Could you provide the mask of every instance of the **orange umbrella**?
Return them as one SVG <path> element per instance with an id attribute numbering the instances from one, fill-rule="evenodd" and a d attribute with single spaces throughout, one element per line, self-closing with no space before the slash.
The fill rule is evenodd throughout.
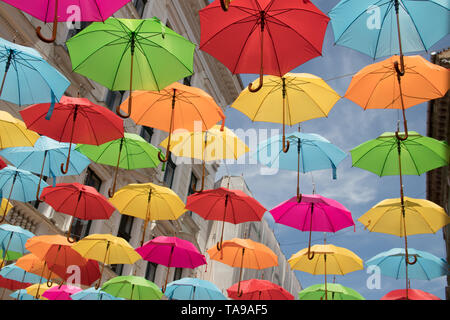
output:
<path id="1" fill-rule="evenodd" d="M 242 291 L 240 289 L 240 284 L 242 276 L 242 268 L 259 269 L 263 269 L 278 266 L 278 257 L 270 248 L 258 242 L 248 239 L 234 238 L 223 242 L 220 252 L 214 244 L 207 252 L 212 260 L 218 261 L 233 267 L 239 267 L 240 269 L 239 281 L 237 290 L 238 295 L 242 295 Z"/>
<path id="2" fill-rule="evenodd" d="M 42 260 L 33 254 L 31 253 L 26 255 L 25 255 L 20 258 L 16 261 L 16 266 L 19 267 L 27 272 L 38 275 L 42 274 L 44 278 L 51 280 L 58 280 L 61 278 L 57 275 L 52 273 L 52 272 L 48 267 L 45 261 Z"/>
<path id="3" fill-rule="evenodd" d="M 399 56 L 393 56 L 383 61 L 367 66 L 358 72 L 353 78 L 344 97 L 354 102 L 365 109 L 402 109 L 405 131 L 405 136 L 400 138 L 396 132 L 397 138 L 401 140 L 407 140 L 407 127 L 405 113 L 405 109 L 424 102 L 444 96 L 449 88 L 449 83 L 450 71 L 445 68 L 434 64 L 426 60 L 420 56 L 404 56 L 404 71 L 400 72 L 398 65 L 400 60 Z"/>
<path id="4" fill-rule="evenodd" d="M 170 154 L 170 141 L 172 133 L 178 129 L 183 129 L 190 132 L 197 131 L 206 131 L 222 120 L 222 132 L 224 127 L 225 116 L 222 110 L 215 102 L 213 98 L 201 89 L 184 85 L 180 83 L 176 82 L 159 91 L 132 91 L 133 109 L 131 113 L 131 118 L 138 124 L 158 129 L 169 133 L 168 143 L 167 148 L 168 152 L 164 160 L 161 151 L 158 156 L 162 162 L 168 161 Z M 119 107 L 125 111 L 128 109 L 128 99 Z"/>

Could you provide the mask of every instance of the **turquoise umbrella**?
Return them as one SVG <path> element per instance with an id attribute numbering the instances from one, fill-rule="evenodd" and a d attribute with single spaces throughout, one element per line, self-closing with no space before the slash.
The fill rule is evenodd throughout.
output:
<path id="1" fill-rule="evenodd" d="M 33 296 L 28 294 L 26 289 L 21 289 L 16 291 L 11 294 L 10 293 L 10 297 L 14 298 L 17 300 L 40 300 L 38 299 L 37 299 Z"/>
<path id="2" fill-rule="evenodd" d="M 115 297 L 108 293 L 99 289 L 96 289 L 92 287 L 92 288 L 87 289 L 76 293 L 72 295 L 71 296 L 72 300 L 125 300 L 122 298 Z"/>
<path id="3" fill-rule="evenodd" d="M 43 176 L 52 177 L 55 186 L 56 181 L 55 177 L 66 175 L 80 175 L 91 162 L 88 158 L 79 152 L 74 150 L 75 146 L 71 146 L 71 155 L 67 173 L 63 174 L 60 169 L 60 164 L 66 160 L 68 155 L 70 144 L 57 141 L 45 136 L 41 136 L 36 142 L 33 147 L 19 147 L 7 148 L 0 151 L 0 155 L 2 156 L 18 168 L 40 174 L 40 180 L 36 194 L 36 200 L 40 192 L 40 183 Z"/>
<path id="4" fill-rule="evenodd" d="M 0 264 L 0 270 L 4 263 L 4 261 L 8 252 L 11 251 L 18 254 L 17 258 L 29 252 L 29 251 L 25 249 L 25 244 L 27 240 L 35 236 L 34 234 L 18 226 L 14 226 L 9 224 L 2 224 L 0 227 L 0 248 L 2 251 L 2 260 Z"/>
<path id="5" fill-rule="evenodd" d="M 42 278 L 39 276 L 32 273 L 30 273 L 21 268 L 16 266 L 15 263 L 3 267 L 0 271 L 0 276 L 4 277 L 4 278 L 24 283 L 37 283 L 41 282 L 41 284 L 47 281 L 47 279 Z"/>
<path id="6" fill-rule="evenodd" d="M 171 300 L 227 300 L 227 299 L 218 288 L 217 286 L 212 283 L 208 281 L 196 278 L 183 278 L 172 282 L 168 284 L 166 290 L 164 294 Z"/>

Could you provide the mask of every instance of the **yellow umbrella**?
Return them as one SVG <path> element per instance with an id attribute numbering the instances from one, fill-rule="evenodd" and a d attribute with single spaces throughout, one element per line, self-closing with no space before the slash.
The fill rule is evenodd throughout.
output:
<path id="1" fill-rule="evenodd" d="M 27 146 L 32 147 L 38 139 L 39 135 L 34 131 L 28 130 L 24 122 L 13 117 L 12 115 L 5 111 L 0 111 L 0 149 L 12 147 Z"/>
<path id="2" fill-rule="evenodd" d="M 82 255 L 84 258 L 95 260 L 103 263 L 99 280 L 95 288 L 98 289 L 101 282 L 105 264 L 133 264 L 141 258 L 141 257 L 125 239 L 108 234 L 90 234 L 73 245 L 72 248 Z"/>
<path id="3" fill-rule="evenodd" d="M 363 260 L 351 251 L 345 248 L 339 247 L 329 244 L 325 244 L 323 245 L 315 245 L 310 248 L 310 251 L 314 254 L 313 259 L 308 259 L 308 248 L 305 248 L 294 254 L 291 257 L 288 261 L 292 269 L 310 273 L 310 274 L 317 275 L 325 274 L 325 297 L 327 297 L 327 274 L 344 275 L 351 272 L 363 269 Z"/>
<path id="4" fill-rule="evenodd" d="M 247 88 L 243 90 L 239 96 L 231 106 L 245 114 L 253 121 L 257 121 L 279 123 L 283 123 L 283 151 L 288 153 L 289 143 L 285 138 L 285 124 L 291 126 L 304 121 L 327 116 L 330 111 L 340 97 L 325 81 L 315 75 L 304 73 L 286 73 L 283 77 L 273 76 L 264 76 L 264 84 L 260 90 L 256 93 L 251 93 Z M 254 85 L 260 80 L 255 80 Z"/>
<path id="5" fill-rule="evenodd" d="M 13 205 L 5 198 L 3 198 L 1 202 L 1 213 L 0 213 L 2 216 L 7 215 L 7 214 L 13 207 Z M 5 211 L 8 210 L 8 212 Z"/>
<path id="6" fill-rule="evenodd" d="M 173 134 L 171 140 L 170 151 L 177 156 L 181 157 L 185 157 L 202 160 L 202 184 L 200 190 L 195 190 L 196 192 L 200 192 L 204 190 L 205 167 L 205 162 L 222 160 L 227 159 L 237 159 L 249 151 L 248 146 L 240 139 L 232 131 L 226 127 L 222 129 L 220 125 L 216 125 L 206 131 L 181 132 Z M 167 138 L 159 144 L 166 149 L 168 144 L 168 138 Z"/>
<path id="7" fill-rule="evenodd" d="M 42 296 L 43 293 L 51 288 L 59 286 L 59 284 L 55 283 L 53 283 L 49 286 L 47 283 L 39 285 L 40 284 L 34 284 L 26 288 L 27 295 L 28 294 L 37 297 L 41 300 L 48 300 L 47 298 L 43 297 Z"/>
<path id="8" fill-rule="evenodd" d="M 118 190 L 110 200 L 110 201 L 119 212 L 123 214 L 139 218 L 144 220 L 144 229 L 141 244 L 142 245 L 144 241 L 146 229 L 149 221 L 154 220 L 176 220 L 186 211 L 185 204 L 174 191 L 168 188 L 151 183 L 147 183 L 143 184 L 130 184 Z"/>

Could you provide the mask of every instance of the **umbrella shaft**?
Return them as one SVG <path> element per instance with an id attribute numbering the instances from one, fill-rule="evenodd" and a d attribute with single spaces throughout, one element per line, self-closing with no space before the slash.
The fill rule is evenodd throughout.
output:
<path id="1" fill-rule="evenodd" d="M 5 67 L 5 68 L 4 74 L 2 82 L 0 89 L 0 96 L 1 96 L 5 82 L 8 70 L 9 70 L 13 54 L 13 50 L 11 49 L 10 48 L 9 53 Z"/>

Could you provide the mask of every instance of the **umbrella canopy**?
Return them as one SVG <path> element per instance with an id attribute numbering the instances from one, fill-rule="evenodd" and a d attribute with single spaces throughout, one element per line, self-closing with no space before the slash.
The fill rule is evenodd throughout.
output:
<path id="1" fill-rule="evenodd" d="M 157 155 L 160 150 L 149 143 L 139 136 L 138 135 L 125 132 L 123 137 L 103 144 L 99 146 L 84 144 L 79 144 L 76 149 L 78 151 L 85 155 L 94 162 L 111 166 L 115 166 L 115 173 L 114 177 L 113 188 L 109 190 L 109 196 L 112 197 L 115 192 L 115 186 L 118 172 L 118 168 L 130 170 L 145 168 L 156 168 L 160 162 Z"/>
<path id="2" fill-rule="evenodd" d="M 131 300 L 160 300 L 163 294 L 158 286 L 152 282 L 142 277 L 132 276 L 119 276 L 114 278 L 113 278 L 104 283 L 101 289 L 102 290 L 114 296 Z"/>
<path id="3" fill-rule="evenodd" d="M 118 190 L 110 200 L 110 201 L 118 211 L 122 214 L 133 216 L 144 220 L 144 230 L 141 242 L 141 246 L 144 242 L 145 236 L 145 232 L 148 222 L 152 220 L 177 220 L 186 210 L 184 203 L 174 191 L 166 187 L 159 186 L 152 183 L 147 183 L 143 184 L 130 184 Z"/>
<path id="4" fill-rule="evenodd" d="M 304 121 L 327 116 L 340 97 L 325 81 L 315 75 L 304 73 L 287 73 L 281 77 L 277 76 L 268 76 L 264 77 L 264 84 L 257 94 L 255 94 L 247 88 L 243 90 L 231 106 L 245 114 L 253 121 L 259 121 L 283 124 L 283 134 L 282 145 L 284 153 L 288 153 L 290 140 L 286 141 L 285 134 L 285 125 L 291 126 Z"/>
<path id="5" fill-rule="evenodd" d="M 31 274 L 38 275 L 42 279 L 42 283 L 46 282 L 46 278 L 50 280 L 60 280 L 60 277 L 52 272 L 48 267 L 46 261 L 43 260 L 31 253 L 23 256 L 18 259 L 15 263 L 16 267 L 20 268 Z M 35 281 L 38 283 L 40 281 Z"/>
<path id="6" fill-rule="evenodd" d="M 406 290 L 404 289 L 397 289 L 399 290 L 394 290 L 388 293 L 379 300 L 441 300 L 441 299 L 427 292 L 417 289 L 408 289 L 408 293 L 406 295 Z"/>
<path id="7" fill-rule="evenodd" d="M 165 283 L 162 290 L 164 294 L 166 288 L 170 267 L 181 268 L 189 268 L 193 269 L 201 265 L 206 264 L 206 259 L 191 242 L 175 237 L 159 236 L 147 242 L 142 246 L 135 250 L 141 255 L 143 259 L 151 262 L 164 265 L 168 267 L 167 270 Z"/>
<path id="8" fill-rule="evenodd" d="M 67 241 L 72 242 L 70 236 L 74 218 L 85 220 L 109 219 L 112 214 L 115 210 L 114 206 L 101 194 L 93 187 L 84 185 L 77 183 L 62 183 L 54 185 L 56 187 L 46 187 L 42 192 L 40 199 L 48 204 L 58 212 L 73 216 L 67 235 Z"/>
<path id="9" fill-rule="evenodd" d="M 3 160 L 4 159 L 0 157 L 0 170 L 6 167 L 7 167 L 7 163 Z"/>
<path id="10" fill-rule="evenodd" d="M 4 294 L 5 289 L 11 290 L 15 291 L 13 290 L 23 289 L 31 285 L 31 283 L 25 283 L 18 281 L 6 278 L 5 278 L 2 276 L 0 276 L 0 288 L 2 288 L 4 289 L 2 295 Z"/>
<path id="11" fill-rule="evenodd" d="M 43 293 L 42 296 L 50 300 L 72 300 L 71 295 L 81 291 L 83 290 L 79 287 L 73 286 L 61 285 L 63 286 L 56 286 L 51 288 Z"/>
<path id="12" fill-rule="evenodd" d="M 294 300 L 294 296 L 287 291 L 283 288 L 267 280 L 253 279 L 241 281 L 241 293 L 238 292 L 238 284 L 237 283 L 233 285 L 229 288 L 227 290 L 228 297 L 235 300 Z"/>
<path id="13" fill-rule="evenodd" d="M 229 129 L 224 126 L 215 125 L 210 129 L 206 131 L 199 131 L 174 133 L 171 138 L 172 144 L 169 151 L 179 157 L 185 157 L 202 160 L 202 184 L 200 190 L 195 190 L 196 185 L 191 187 L 197 192 L 204 191 L 205 168 L 205 162 L 222 160 L 227 159 L 237 159 L 249 151 L 249 147 Z M 168 151 L 168 137 L 159 144 Z"/>
<path id="14" fill-rule="evenodd" d="M 38 51 L 32 48 L 16 44 L 0 38 L 0 77 L 1 81 L 0 90 L 0 99 L 16 104 L 20 106 L 37 103 L 54 102 L 58 101 L 70 84 L 69 80 L 42 58 Z M 28 1 L 22 1 L 28 4 Z"/>
<path id="15" fill-rule="evenodd" d="M 111 295 L 99 289 L 91 288 L 84 290 L 75 293 L 71 295 L 71 299 L 74 300 L 123 300 L 123 298 L 118 298 Z"/>
<path id="16" fill-rule="evenodd" d="M 427 280 L 444 276 L 449 275 L 449 266 L 445 260 L 437 257 L 430 253 L 423 251 L 416 250 L 412 248 L 408 248 L 408 254 L 416 257 L 417 261 L 418 262 L 408 268 L 408 277 L 412 279 Z M 366 266 L 378 266 L 380 269 L 382 274 L 388 276 L 398 279 L 402 279 L 406 277 L 405 271 L 406 269 L 405 250 L 402 248 L 394 248 L 388 251 L 383 252 L 373 257 L 365 262 Z"/>
<path id="17" fill-rule="evenodd" d="M 227 300 L 227 299 L 216 285 L 208 281 L 196 278 L 184 278 L 168 283 L 164 295 L 170 300 Z"/>
<path id="18" fill-rule="evenodd" d="M 220 247 L 223 241 L 223 234 L 225 222 L 236 224 L 251 221 L 260 221 L 267 210 L 255 199 L 240 190 L 232 190 L 221 187 L 216 189 L 207 190 L 188 196 L 187 200 L 186 209 L 190 210 L 200 215 L 203 219 L 208 220 L 223 221 L 222 227 L 221 238 L 218 244 L 218 248 Z"/>
<path id="19" fill-rule="evenodd" d="M 24 122 L 14 117 L 6 111 L 0 111 L 0 149 L 23 146 L 33 146 L 36 142 L 38 140 L 39 136 L 35 131 L 28 130 Z"/>
<path id="20" fill-rule="evenodd" d="M 0 227 L 0 247 L 2 254 L 1 258 L 0 269 L 1 269 L 3 265 L 5 260 L 15 260 L 22 256 L 28 252 L 25 247 L 27 240 L 35 236 L 33 233 L 18 226 L 7 224 L 2 224 Z M 9 257 L 8 253 L 9 251 L 14 252 Z M 14 259 L 8 259 L 10 258 L 16 258 Z"/>
<path id="21" fill-rule="evenodd" d="M 299 292 L 298 296 L 300 300 L 366 300 L 363 296 L 352 288 L 346 287 L 339 284 L 333 283 L 327 283 L 327 297 L 325 298 L 325 284 L 318 284 L 310 286 Z"/>
<path id="22" fill-rule="evenodd" d="M 14 298 L 17 300 L 38 300 L 33 296 L 28 294 L 26 289 L 15 290 L 11 295 L 10 293 L 10 297 Z"/>
<path id="23" fill-rule="evenodd" d="M 285 0 L 281 1 L 253 0 L 244 0 L 230 3 L 227 14 L 223 14 L 222 8 L 218 0 L 199 11 L 201 31 L 200 49 L 208 53 L 219 60 L 233 73 L 260 73 L 260 83 L 256 90 L 260 89 L 263 83 L 263 74 L 281 76 L 309 60 L 321 55 L 325 33 L 329 20 L 328 16 L 323 13 L 311 1 Z"/>
<path id="24" fill-rule="evenodd" d="M 0 276 L 4 277 L 6 279 L 14 280 L 19 282 L 26 283 L 37 283 L 41 282 L 42 283 L 48 281 L 45 279 L 41 279 L 41 277 L 35 274 L 28 272 L 25 270 L 19 267 L 14 263 L 3 267 L 0 271 Z"/>
<path id="25" fill-rule="evenodd" d="M 60 285 L 53 283 L 52 282 L 50 286 L 48 283 L 45 283 L 41 285 L 39 284 L 34 284 L 29 286 L 25 288 L 27 294 L 32 296 L 36 298 L 34 299 L 45 300 L 49 300 L 41 295 L 51 288 L 57 287 Z"/>

